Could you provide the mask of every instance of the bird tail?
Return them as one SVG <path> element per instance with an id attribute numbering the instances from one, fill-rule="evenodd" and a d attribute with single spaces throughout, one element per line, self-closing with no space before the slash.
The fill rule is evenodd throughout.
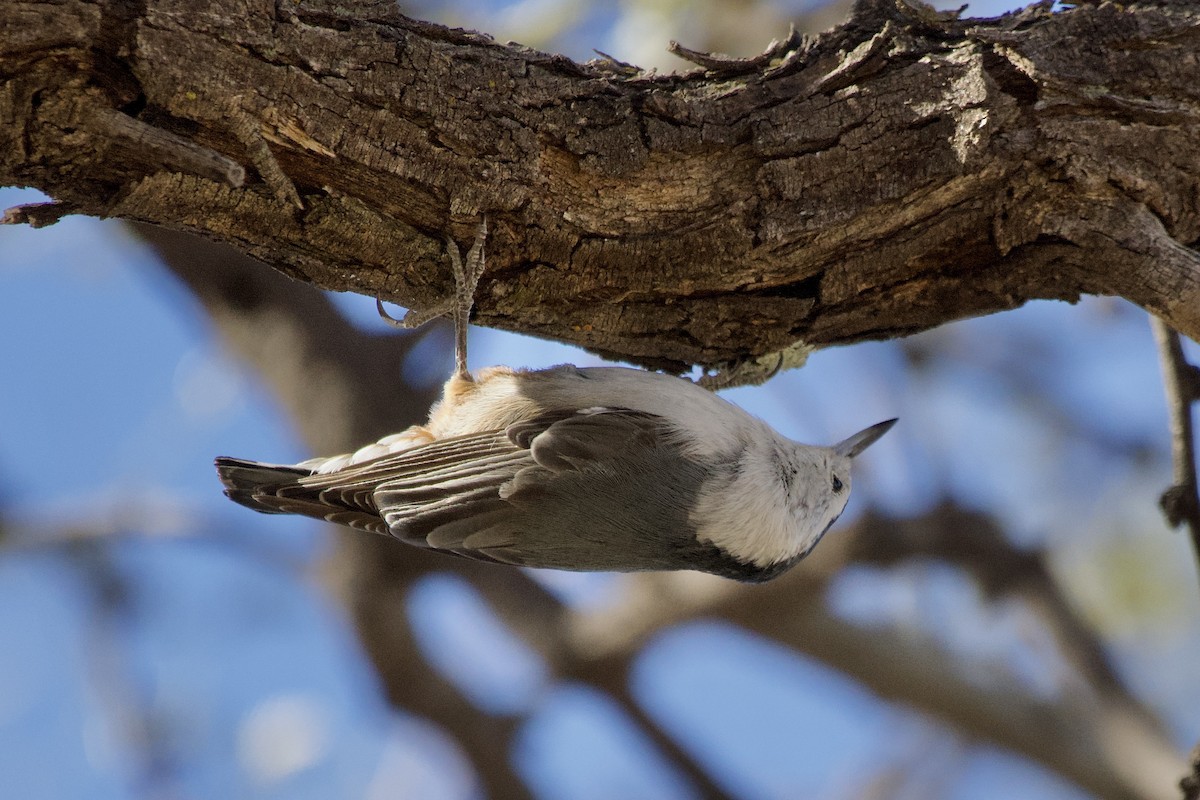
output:
<path id="1" fill-rule="evenodd" d="M 289 512 L 279 507 L 277 502 L 263 502 L 268 498 L 274 500 L 277 496 L 277 491 L 282 487 L 294 484 L 301 478 L 311 475 L 311 470 L 290 466 L 270 464 L 228 457 L 216 457 L 215 464 L 220 479 L 225 488 L 224 494 L 235 502 L 259 512 L 276 514 Z"/>

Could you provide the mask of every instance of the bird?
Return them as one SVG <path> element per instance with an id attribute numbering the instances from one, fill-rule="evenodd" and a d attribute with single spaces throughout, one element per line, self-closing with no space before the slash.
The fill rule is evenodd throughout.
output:
<path id="1" fill-rule="evenodd" d="M 522 567 L 615 572 L 694 570 L 746 582 L 762 582 L 779 576 L 806 556 L 836 521 L 849 500 L 852 460 L 896 424 L 895 418 L 877 423 L 829 447 L 794 442 L 731 402 L 685 378 L 628 367 L 579 367 L 567 364 L 539 370 L 494 366 L 470 373 L 466 359 L 466 333 L 477 283 L 485 268 L 486 218 L 464 260 L 456 241 L 445 237 L 457 291 L 442 304 L 394 320 L 377 300 L 378 313 L 389 323 L 407 328 L 452 311 L 456 329 L 455 368 L 425 423 L 383 438 L 352 453 L 283 465 L 219 456 L 215 464 L 227 498 L 262 513 L 304 515 L 395 538 L 404 543 L 462 557 Z"/>

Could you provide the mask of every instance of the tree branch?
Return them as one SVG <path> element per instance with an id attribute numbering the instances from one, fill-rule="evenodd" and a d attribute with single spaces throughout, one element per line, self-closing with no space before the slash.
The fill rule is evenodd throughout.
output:
<path id="1" fill-rule="evenodd" d="M 1158 317 L 1151 317 L 1151 325 L 1159 350 L 1170 422 L 1174 483 L 1161 495 L 1160 504 L 1169 525 L 1175 529 L 1185 524 L 1190 536 L 1200 577 L 1200 483 L 1197 479 L 1197 472 L 1192 407 L 1200 398 L 1200 369 L 1186 360 L 1179 335 Z"/>
<path id="2" fill-rule="evenodd" d="M 1074 299 L 1081 293 L 1120 293 L 1200 339 L 1200 271 L 1183 255 L 1156 262 L 1166 244 L 1200 239 L 1200 68 L 1191 57 L 1200 38 L 1200 10 L 1186 4 L 1083 4 L 1052 14 L 1047 3 L 995 20 L 963 20 L 896 0 L 862 0 L 849 23 L 816 39 L 791 36 L 761 59 L 728 60 L 687 51 L 706 68 L 679 75 L 628 74 L 603 61 L 585 64 L 402 17 L 387 3 L 310 0 L 302 4 L 120 2 L 1 0 L 0 182 L 37 186 L 82 213 L 146 221 L 225 239 L 296 278 L 423 307 L 450 293 L 442 233 L 466 238 L 484 212 L 492 223 L 488 273 L 477 298 L 480 323 L 576 342 L 601 353 L 670 368 L 740 362 L 802 342 L 817 347 L 903 335 L 957 318 L 1008 309 L 1034 298 Z"/>

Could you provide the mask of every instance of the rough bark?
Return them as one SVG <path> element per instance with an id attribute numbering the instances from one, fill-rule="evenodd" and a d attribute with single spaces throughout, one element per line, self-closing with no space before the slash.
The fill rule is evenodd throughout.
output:
<path id="1" fill-rule="evenodd" d="M 572 341 L 602 353 L 667 368 L 740 362 L 802 341 L 815 347 L 898 336 L 958 318 L 1012 308 L 1032 298 L 1074 299 L 1081 293 L 1120 294 L 1200 339 L 1200 267 L 1191 249 L 1200 229 L 1200 151 L 1195 146 L 1200 101 L 1200 10 L 1186 3 L 1081 5 L 1053 14 L 1047 3 L 996 20 L 963 20 L 898 0 L 863 0 L 848 24 L 815 39 L 793 35 L 757 59 L 727 60 L 682 52 L 705 66 L 682 75 L 646 75 L 609 60 L 585 64 L 402 17 L 390 3 L 121 0 L 0 1 L 0 182 L 37 186 L 60 205 L 11 213 L 10 220 L 44 223 L 67 211 L 119 217 L 200 232 L 230 242 L 295 277 L 332 289 L 356 291 L 422 307 L 450 291 L 442 234 L 467 238 L 485 213 L 493 231 L 476 317 L 480 323 Z"/>

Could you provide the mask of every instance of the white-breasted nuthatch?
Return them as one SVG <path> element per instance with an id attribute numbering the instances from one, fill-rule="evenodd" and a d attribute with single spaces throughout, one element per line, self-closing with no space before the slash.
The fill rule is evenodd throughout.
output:
<path id="1" fill-rule="evenodd" d="M 779 575 L 806 555 L 840 515 L 849 497 L 851 461 L 897 421 L 880 422 L 829 448 L 792 442 L 731 403 L 685 379 L 623 367 L 582 368 L 566 365 L 537 371 L 492 367 L 470 375 L 465 364 L 465 334 L 475 285 L 483 269 L 484 225 L 464 264 L 454 241 L 447 240 L 458 287 L 454 300 L 457 368 L 424 426 L 414 426 L 347 455 L 282 466 L 222 457 L 215 461 L 228 498 L 261 512 L 301 514 L 391 536 L 410 544 L 482 560 L 524 566 L 587 571 L 698 570 L 745 581 L 763 581 Z M 398 324 L 408 327 L 429 316 L 411 314 Z"/>

